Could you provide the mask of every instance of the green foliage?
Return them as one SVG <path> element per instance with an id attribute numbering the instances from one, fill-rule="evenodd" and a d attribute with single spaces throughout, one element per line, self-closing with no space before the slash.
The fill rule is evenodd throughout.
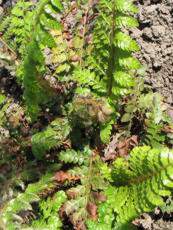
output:
<path id="1" fill-rule="evenodd" d="M 82 228 L 103 230 L 107 229 L 128 230 L 133 229 L 131 221 L 144 212 L 150 212 L 157 206 L 164 206 L 164 196 L 171 196 L 171 191 L 173 187 L 173 152 L 166 148 L 166 136 L 163 132 L 165 124 L 169 124 L 160 94 L 145 91 L 142 82 L 135 77 L 142 75 L 143 69 L 139 61 L 133 56 L 133 52 L 139 51 L 139 45 L 125 31 L 139 25 L 134 15 L 138 11 L 132 0 L 117 0 L 79 1 L 75 2 L 54 0 L 41 0 L 34 4 L 27 1 L 19 1 L 12 10 L 10 15 L 2 23 L 3 38 L 17 54 L 18 72 L 24 92 L 24 107 L 26 104 L 26 115 L 17 103 L 17 111 L 9 113 L 13 116 L 6 114 L 10 107 L 12 100 L 0 94 L 0 125 L 9 128 L 7 138 L 13 136 L 14 143 L 9 143 L 17 162 L 15 166 L 17 169 L 28 163 L 29 170 L 34 171 L 27 161 L 31 158 L 34 164 L 38 166 L 39 176 L 48 171 L 56 170 L 55 175 L 47 174 L 34 184 L 28 178 L 27 183 L 29 184 L 23 193 L 14 194 L 11 200 L 3 207 L 1 224 L 6 230 L 21 229 L 27 227 L 35 229 L 64 229 L 63 218 L 72 224 L 74 229 Z M 28 211 L 38 219 L 26 223 L 23 217 Z M 139 136 L 139 144 L 143 146 L 134 148 L 138 143 L 130 137 L 134 135 Z M 2 160 L 5 170 L 9 163 L 7 159 L 13 159 L 8 157 Z M 3 144 L 1 153 L 7 153 Z M 53 121 L 44 128 L 43 127 L 49 120 Z M 118 136 L 109 143 L 114 134 Z M 33 204 L 38 203 L 38 210 Z M 14 175 L 12 181 L 18 176 Z M 170 126 L 168 131 L 172 132 Z"/>
<path id="2" fill-rule="evenodd" d="M 40 201 L 40 194 L 45 190 L 50 189 L 53 185 L 52 178 L 52 174 L 51 174 L 47 173 L 49 174 L 44 175 L 38 182 L 33 184 L 29 184 L 27 188 L 24 193 L 21 193 L 15 198 L 8 203 L 6 205 L 3 210 L 2 219 L 3 226 L 8 230 L 14 230 L 20 227 L 23 221 L 19 214 L 20 212 L 30 210 L 28 211 L 32 211 L 32 203 Z"/>
<path id="3" fill-rule="evenodd" d="M 114 216 L 113 211 L 110 207 L 108 203 L 103 203 L 101 204 L 100 205 L 98 211 L 99 215 L 98 220 L 98 222 L 93 221 L 89 220 L 87 222 L 87 226 L 89 230 L 95 229 L 96 230 L 106 230 L 104 229 L 111 230 L 112 228 L 112 223 L 114 219 Z"/>
<path id="4" fill-rule="evenodd" d="M 168 196 L 171 194 L 171 190 L 173 186 L 172 176 L 173 174 L 173 169 L 172 165 L 173 154 L 171 150 L 165 149 L 152 149 L 149 147 L 146 146 L 142 147 L 138 147 L 134 148 L 130 154 L 128 161 L 118 159 L 114 162 L 112 172 L 113 180 L 114 178 L 113 186 L 108 187 L 105 192 L 107 198 L 106 202 L 115 214 L 116 222 L 122 224 L 130 223 L 132 220 L 144 212 L 149 212 L 153 210 L 157 206 L 162 206 L 164 203 L 163 196 Z"/>
<path id="5" fill-rule="evenodd" d="M 55 42 L 51 34 L 50 35 L 50 30 L 57 29 L 61 28 L 56 19 L 52 15 L 54 12 L 53 7 L 59 12 L 62 8 L 60 2 L 56 1 L 57 2 L 47 0 L 41 2 L 36 9 L 34 13 L 35 17 L 32 29 L 33 30 L 25 57 L 24 62 L 24 84 L 25 90 L 24 95 L 28 109 L 28 113 L 33 121 L 37 118 L 39 110 L 39 106 L 48 100 L 49 96 L 45 93 L 42 93 L 45 87 L 39 82 L 44 82 L 43 77 L 45 70 L 45 64 L 43 55 L 42 51 L 44 47 L 51 47 L 55 46 Z"/>
<path id="6" fill-rule="evenodd" d="M 172 193 L 171 196 L 169 196 L 166 200 L 166 201 L 163 206 L 160 207 L 162 212 L 164 213 L 171 214 L 173 211 L 173 206 Z"/>
<path id="7" fill-rule="evenodd" d="M 63 161 L 65 164 L 70 163 L 81 165 L 86 161 L 88 160 L 88 153 L 84 151 L 85 152 L 78 152 L 80 151 L 76 152 L 75 150 L 71 149 L 68 150 L 64 151 L 62 151 L 60 152 L 59 157 L 60 161 Z"/>
<path id="8" fill-rule="evenodd" d="M 59 217 L 58 216 L 58 212 L 62 204 L 64 203 L 66 199 L 66 195 L 64 191 L 58 191 L 60 192 L 55 193 L 53 197 L 51 199 L 50 197 L 45 200 L 41 201 L 39 204 L 39 214 L 42 216 L 39 216 L 39 219 L 35 221 L 33 221 L 32 226 L 35 230 L 35 228 L 48 229 L 61 229 L 62 225 L 62 223 Z"/>
<path id="9" fill-rule="evenodd" d="M 71 128 L 70 128 L 68 120 L 64 118 L 58 118 L 52 122 L 44 131 L 37 133 L 32 136 L 32 149 L 33 153 L 37 159 L 42 159 L 46 152 L 47 150 L 48 152 L 51 148 L 60 147 L 70 134 Z"/>
<path id="10" fill-rule="evenodd" d="M 80 183 L 82 184 L 73 187 L 68 190 L 67 191 L 68 198 L 67 202 L 65 202 L 63 206 L 64 214 L 68 216 L 69 217 L 71 222 L 75 225 L 75 227 L 78 222 L 86 223 L 85 222 L 89 217 L 89 213 L 87 209 L 87 207 L 89 203 L 94 201 L 93 198 L 92 191 L 103 190 L 103 186 L 104 187 L 106 182 L 103 177 L 100 176 L 100 168 L 103 164 L 99 158 L 97 157 L 92 156 L 92 154 L 91 150 L 86 147 L 85 147 L 83 151 L 79 152 L 77 157 L 77 152 L 69 150 L 68 149 L 65 153 L 64 151 L 60 153 L 59 159 L 64 161 L 66 164 L 71 163 L 75 164 L 80 166 L 72 168 L 67 172 L 74 176 L 79 176 L 80 178 Z"/>
<path id="11" fill-rule="evenodd" d="M 136 20 L 128 15 L 134 13 L 136 8 L 130 0 L 123 4 L 119 1 L 109 1 L 101 0 L 98 5 L 98 10 L 100 13 L 96 22 L 94 33 L 94 42 L 93 55 L 94 56 L 90 57 L 91 65 L 95 70 L 102 78 L 103 83 L 106 82 L 106 91 L 109 97 L 113 96 L 115 97 L 126 94 L 129 90 L 135 83 L 133 77 L 132 70 L 136 70 L 141 67 L 141 66 L 137 59 L 131 56 L 131 52 L 138 51 L 139 49 L 137 43 L 133 40 L 128 35 L 121 31 L 124 26 L 129 27 L 134 27 L 138 24 Z"/>
<path id="12" fill-rule="evenodd" d="M 101 126 L 100 137 L 103 143 L 108 143 L 110 140 L 112 128 L 112 126 L 114 122 L 115 121 L 111 120 L 110 121 Z"/>
<path id="13" fill-rule="evenodd" d="M 17 2 L 17 3 L 11 11 L 11 14 L 3 20 L 0 26 L 0 31 L 3 32 L 3 37 L 8 44 L 18 53 L 21 55 L 23 55 L 25 51 L 25 49 L 29 40 L 27 39 L 30 37 L 30 33 L 32 29 L 33 15 L 33 11 L 31 10 L 34 6 L 35 5 L 31 2 L 21 0 Z"/>

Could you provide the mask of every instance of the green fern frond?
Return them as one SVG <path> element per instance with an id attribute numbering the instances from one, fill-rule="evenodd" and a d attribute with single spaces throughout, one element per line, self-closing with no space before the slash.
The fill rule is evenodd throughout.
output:
<path id="1" fill-rule="evenodd" d="M 67 138 L 71 130 L 71 128 L 67 119 L 63 118 L 58 118 L 52 122 L 44 131 L 37 133 L 32 136 L 32 150 L 35 157 L 39 159 L 43 158 L 44 154 L 45 156 L 46 151 L 48 151 L 52 148 L 59 147 Z"/>
<path id="2" fill-rule="evenodd" d="M 112 120 L 108 122 L 102 125 L 101 124 L 100 137 L 102 142 L 104 143 L 108 143 L 110 140 L 112 130 L 112 126 L 114 122 L 113 120 Z"/>
<path id="3" fill-rule="evenodd" d="M 119 12 L 128 13 L 126 12 L 131 13 L 138 13 L 138 8 L 133 4 L 133 0 L 128 0 L 126 1 L 122 0 L 124 1 L 118 0 L 116 0 L 115 3 L 116 10 Z"/>
<path id="4" fill-rule="evenodd" d="M 129 28 L 138 27 L 139 25 L 138 21 L 134 17 L 125 15 L 121 13 L 120 12 L 117 16 L 116 14 L 116 27 L 120 28 L 125 27 Z"/>
<path id="5" fill-rule="evenodd" d="M 78 151 L 77 153 L 75 150 L 71 149 L 72 150 L 68 149 L 70 150 L 62 151 L 60 152 L 59 157 L 60 161 L 62 161 L 67 164 L 67 163 L 71 163 L 81 165 L 86 161 L 88 160 L 88 153 L 84 152 L 86 151 L 80 152 Z"/>
<path id="6" fill-rule="evenodd" d="M 54 186 L 53 183 L 52 178 L 53 178 L 52 174 L 51 174 L 47 173 L 49 174 L 44 175 L 38 182 L 33 184 L 29 184 L 27 188 L 24 193 L 20 193 L 17 197 L 7 203 L 7 205 L 3 208 L 2 219 L 5 229 L 9 230 L 20 229 L 23 221 L 22 222 L 22 217 L 20 217 L 19 213 L 22 211 L 32 210 L 32 208 L 31 204 L 34 202 L 39 202 L 40 200 L 40 195 L 44 190 L 49 189 L 53 186 Z"/>
<path id="7" fill-rule="evenodd" d="M 39 219 L 32 222 L 32 227 L 35 229 L 61 229 L 62 225 L 62 222 L 57 214 L 59 210 L 62 205 L 66 200 L 67 199 L 66 195 L 64 191 L 60 191 L 56 193 L 55 193 L 53 197 L 51 199 L 50 197 L 45 200 L 41 201 L 39 204 L 39 212 L 40 214 Z"/>
<path id="8" fill-rule="evenodd" d="M 128 161 L 119 161 L 119 159 L 114 163 L 113 176 L 115 182 L 115 186 L 109 187 L 105 193 L 108 199 L 106 201 L 109 205 L 114 210 L 117 223 L 125 224 L 130 222 L 139 215 L 144 212 L 149 212 L 153 210 L 156 206 L 162 206 L 164 203 L 162 196 L 167 196 L 171 194 L 171 190 L 173 187 L 173 152 L 168 149 L 152 149 L 149 147 L 145 146 L 143 147 L 138 147 L 134 148 L 130 154 L 130 157 Z"/>
<path id="9" fill-rule="evenodd" d="M 31 2 L 24 1 L 20 0 L 16 4 L 12 10 L 11 11 L 11 15 L 6 18 L 5 18 L 0 27 L 0 30 L 3 34 L 3 38 L 9 45 L 11 47 L 18 53 L 21 55 L 24 55 L 26 46 L 27 46 L 28 40 L 28 36 L 30 36 L 30 32 L 32 27 L 33 15 L 32 7 L 33 9 L 35 5 Z"/>
<path id="10" fill-rule="evenodd" d="M 28 113 L 33 121 L 37 119 L 37 115 L 40 109 L 39 106 L 40 102 L 46 101 L 48 97 L 47 98 L 45 93 L 44 95 L 44 90 L 40 87 L 38 82 L 36 76 L 38 77 L 44 70 L 39 68 L 44 66 L 44 58 L 40 49 L 37 43 L 36 42 L 32 42 L 28 47 L 28 55 L 25 59 L 24 66 L 24 81 L 23 81 L 25 89 L 24 95 L 26 103 L 28 106 Z"/>
<path id="11" fill-rule="evenodd" d="M 45 62 L 43 54 L 43 47 L 51 47 L 56 45 L 51 35 L 50 30 L 55 29 L 60 29 L 60 23 L 52 16 L 52 12 L 45 12 L 45 8 L 48 3 L 53 5 L 58 11 L 62 9 L 61 5 L 59 1 L 52 3 L 52 1 L 47 0 L 43 1 L 39 4 L 34 12 L 34 22 L 31 30 L 33 29 L 32 35 L 30 39 L 31 42 L 29 43 L 26 55 L 25 54 L 24 69 L 24 87 L 25 91 L 24 93 L 29 115 L 33 122 L 37 118 L 40 107 L 40 105 L 45 103 L 50 97 L 44 93 L 45 88 L 40 84 L 40 81 L 44 81 L 43 79 L 43 75 L 45 72 Z M 43 94 L 43 97 L 39 96 Z"/>
<path id="12" fill-rule="evenodd" d="M 139 51 L 139 47 L 135 40 L 131 39 L 130 36 L 120 31 L 117 31 L 115 34 L 114 43 L 116 47 L 125 51 L 133 51 L 131 52 Z"/>
<path id="13" fill-rule="evenodd" d="M 90 67 L 101 79 L 100 84 L 107 90 L 102 90 L 109 98 L 110 101 L 117 100 L 120 97 L 129 94 L 136 83 L 134 79 L 134 73 L 137 73 L 137 70 L 141 68 L 141 64 L 136 58 L 132 56 L 132 52 L 139 51 L 139 45 L 128 35 L 121 31 L 125 27 L 134 27 L 138 26 L 138 22 L 132 15 L 137 12 L 137 8 L 133 3 L 133 1 L 109 1 L 101 0 L 97 5 L 97 9 L 99 13 L 94 30 L 93 47 L 92 52 L 92 56 L 88 58 L 88 60 Z M 104 86 L 106 81 L 106 87 Z M 98 83 L 95 84 L 99 85 Z"/>

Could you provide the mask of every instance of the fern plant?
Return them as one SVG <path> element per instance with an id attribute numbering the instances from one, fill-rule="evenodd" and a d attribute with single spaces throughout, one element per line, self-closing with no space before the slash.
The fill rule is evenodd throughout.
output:
<path id="1" fill-rule="evenodd" d="M 17 197 L 10 201 L 2 210 L 3 212 L 0 219 L 1 226 L 5 229 L 11 230 L 20 228 L 20 227 L 23 222 L 22 216 L 21 218 L 20 216 L 20 212 L 25 211 L 32 211 L 32 203 L 40 201 L 42 193 L 44 193 L 44 190 L 52 189 L 53 186 L 54 188 L 53 179 L 53 175 L 49 173 L 45 174 L 47 175 L 42 176 L 42 177 L 38 182 L 29 185 L 24 193 L 20 193 Z"/>
<path id="2" fill-rule="evenodd" d="M 129 37 L 130 36 L 121 31 L 124 28 L 137 27 L 138 23 L 136 19 L 130 15 L 138 12 L 137 8 L 133 5 L 132 1 L 105 1 L 103 0 L 99 2 L 98 7 L 99 15 L 96 21 L 96 25 L 94 31 L 94 35 L 93 56 L 91 56 L 91 65 L 102 78 L 102 84 L 104 88 L 105 94 L 112 98 L 112 96 L 117 97 L 117 96 L 126 94 L 128 92 L 128 88 L 132 87 L 134 84 L 134 71 L 138 70 L 141 66 L 139 62 L 136 58 L 132 57 L 131 53 L 139 50 L 139 47 L 136 42 Z"/>
<path id="3" fill-rule="evenodd" d="M 164 203 L 163 196 L 167 196 L 171 195 L 171 190 L 173 186 L 173 182 L 172 178 L 173 172 L 172 160 L 173 154 L 169 149 L 152 149 L 149 146 L 139 147 L 134 148 L 130 154 L 130 158 L 126 160 L 122 158 L 118 158 L 113 164 L 113 167 L 111 173 L 111 177 L 105 176 L 111 180 L 112 186 L 110 186 L 104 191 L 107 196 L 107 200 L 105 205 L 111 209 L 114 215 L 112 223 L 110 229 L 128 229 L 127 224 L 129 223 L 143 212 L 149 212 L 153 210 L 157 206 L 162 206 Z M 98 223 L 89 223 L 89 225 L 97 229 L 103 229 L 104 224 L 103 220 L 99 220 Z M 110 210 L 106 210 L 105 215 L 112 212 Z"/>
<path id="4" fill-rule="evenodd" d="M 141 63 L 133 56 L 133 52 L 139 51 L 139 45 L 124 31 L 129 28 L 139 26 L 134 14 L 138 11 L 132 0 L 107 0 L 93 1 L 87 0 L 76 1 L 42 0 L 35 4 L 20 0 L 3 24 L 3 37 L 17 53 L 20 64 L 19 70 L 24 91 L 24 101 L 26 105 L 26 113 L 29 118 L 27 124 L 29 132 L 20 139 L 22 143 L 18 143 L 20 154 L 19 162 L 25 164 L 30 157 L 40 169 L 51 168 L 49 161 L 60 169 L 55 175 L 49 174 L 42 178 L 36 183 L 30 183 L 25 191 L 14 198 L 3 207 L 1 224 L 4 229 L 20 229 L 24 227 L 54 229 L 64 228 L 64 222 L 68 221 L 77 229 L 129 229 L 133 228 L 131 221 L 144 212 L 150 212 L 157 206 L 162 206 L 164 202 L 163 197 L 170 196 L 173 185 L 173 152 L 166 148 L 162 149 L 162 144 L 165 144 L 165 135 L 160 135 L 162 128 L 167 121 L 159 95 L 154 93 L 143 94 L 135 92 L 137 77 L 141 70 Z M 113 132 L 122 133 L 119 127 L 124 123 L 131 123 L 123 129 L 130 135 L 134 116 L 144 121 L 145 132 L 141 138 L 141 145 L 147 144 L 157 149 L 146 146 L 134 148 L 128 157 L 117 158 L 116 150 L 120 144 L 126 145 L 126 139 L 120 143 L 113 141 L 108 147 L 112 148 L 115 153 L 114 162 L 105 163 L 104 155 L 106 143 L 108 143 Z M 132 99 L 125 109 L 125 114 L 120 121 L 117 119 L 121 112 L 121 99 L 130 94 L 125 100 Z M 27 211 L 31 212 L 37 219 L 26 224 L 21 215 Z M 55 105 L 48 118 L 41 112 L 44 107 L 49 107 L 49 101 Z M 1 110 L 0 116 L 4 121 L 5 107 L 5 97 L 1 96 L 0 101 Z M 46 128 L 41 129 L 45 120 L 38 119 L 39 116 L 51 121 Z M 57 105 L 54 99 L 62 98 L 63 105 Z M 131 147 L 125 146 L 125 157 L 130 151 Z M 51 79 L 57 83 L 52 87 Z M 20 132 L 17 126 L 11 128 Z M 38 202 L 38 210 L 33 204 Z M 47 115 L 50 109 L 46 109 Z M 75 87 L 66 87 L 71 85 Z"/>
<path id="5" fill-rule="evenodd" d="M 60 152 L 59 159 L 67 164 L 73 164 L 74 167 L 67 171 L 72 175 L 79 176 L 80 180 L 80 184 L 71 188 L 66 191 L 68 197 L 67 201 L 63 205 L 62 209 L 63 211 L 63 215 L 68 216 L 72 224 L 77 227 L 81 226 L 85 226 L 86 220 L 90 217 L 96 219 L 97 213 L 92 214 L 92 210 L 88 207 L 96 207 L 96 200 L 94 199 L 93 192 L 103 190 L 106 180 L 100 176 L 100 167 L 103 163 L 101 161 L 98 156 L 94 156 L 91 150 L 85 147 L 83 151 L 77 152 L 73 150 L 68 150 L 65 152 Z"/>
<path id="6" fill-rule="evenodd" d="M 140 62 L 136 58 L 132 56 L 132 52 L 139 51 L 139 47 L 135 41 L 128 35 L 121 31 L 125 28 L 137 27 L 138 23 L 137 20 L 131 15 L 137 12 L 137 8 L 132 1 L 109 1 L 101 0 L 96 6 L 97 10 L 99 13 L 94 26 L 92 51 L 86 60 L 84 58 L 84 66 L 88 66 L 89 71 L 83 67 L 75 72 L 73 77 L 78 82 L 79 86 L 76 93 L 87 95 L 88 93 L 88 88 L 92 89 L 91 92 L 95 97 L 101 97 L 106 98 L 110 105 L 112 105 L 112 110 L 114 111 L 118 108 L 115 106 L 117 99 L 121 96 L 127 95 L 135 84 L 135 77 L 141 66 Z M 101 126 L 101 138 L 103 142 L 109 142 L 112 126 L 115 121 L 115 112 L 111 119 L 105 120 Z"/>
<path id="7" fill-rule="evenodd" d="M 39 82 L 39 79 L 44 82 L 43 77 L 45 70 L 45 63 L 43 54 L 42 49 L 46 46 L 51 47 L 55 45 L 55 42 L 53 38 L 50 33 L 50 29 L 59 29 L 59 24 L 56 20 L 52 15 L 54 13 L 53 8 L 56 8 L 58 11 L 62 9 L 61 5 L 59 1 L 55 2 L 56 1 L 42 1 L 38 6 L 34 13 L 34 23 L 32 28 L 33 34 L 31 38 L 28 46 L 28 50 L 24 62 L 24 84 L 25 90 L 24 95 L 28 109 L 28 113 L 33 121 L 36 119 L 39 111 L 39 105 L 47 102 L 48 96 L 43 87 Z"/>
<path id="8" fill-rule="evenodd" d="M 8 44 L 17 54 L 22 55 L 23 55 L 28 42 L 28 38 L 31 30 L 32 25 L 33 13 L 34 12 L 30 9 L 34 8 L 34 4 L 31 2 L 19 0 L 17 3 L 11 11 L 11 14 L 3 20 L 0 26 L 0 30 L 3 34 L 3 38 Z"/>
<path id="9" fill-rule="evenodd" d="M 71 128 L 67 119 L 59 118 L 58 118 L 52 122 L 44 131 L 37 133 L 32 136 L 32 141 L 31 139 L 32 145 L 32 149 L 33 153 L 37 159 L 42 159 L 46 153 L 47 150 L 48 152 L 51 148 L 60 147 L 63 143 L 63 141 L 67 141 L 66 140 L 70 134 Z"/>
<path id="10" fill-rule="evenodd" d="M 64 203 L 66 199 L 66 195 L 64 191 L 60 191 L 54 194 L 53 198 L 50 198 L 50 197 L 45 200 L 41 201 L 39 205 L 39 213 L 42 213 L 41 217 L 37 220 L 33 221 L 32 226 L 33 228 L 46 229 L 61 229 L 62 225 L 61 219 L 57 217 L 57 212 L 60 208 L 63 203 Z"/>

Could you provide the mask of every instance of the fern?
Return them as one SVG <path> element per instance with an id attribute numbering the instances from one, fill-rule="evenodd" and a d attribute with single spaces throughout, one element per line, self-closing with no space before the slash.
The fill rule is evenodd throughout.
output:
<path id="1" fill-rule="evenodd" d="M 33 220 L 32 226 L 35 230 L 35 228 L 46 229 L 59 229 L 62 227 L 62 223 L 60 219 L 57 214 L 61 206 L 65 201 L 66 199 L 66 195 L 64 191 L 60 191 L 56 193 L 55 193 L 53 197 L 51 198 L 47 198 L 47 199 L 40 202 L 39 205 L 39 212 L 41 215 L 38 220 L 34 221 Z"/>
<path id="2" fill-rule="evenodd" d="M 29 184 L 25 192 L 14 195 L 12 200 L 5 205 L 2 210 L 2 219 L 0 223 L 5 230 L 20 229 L 27 227 L 42 229 L 60 229 L 65 227 L 63 222 L 70 221 L 74 229 L 107 229 L 128 230 L 133 229 L 132 220 L 144 212 L 150 212 L 157 206 L 164 206 L 164 196 L 171 196 L 171 191 L 173 187 L 173 154 L 171 150 L 162 147 L 166 141 L 166 136 L 162 132 L 164 125 L 168 123 L 161 97 L 156 93 L 145 93 L 135 77 L 142 73 L 141 64 L 132 54 L 140 49 L 138 44 L 126 33 L 126 29 L 138 26 L 138 22 L 133 15 L 138 11 L 132 0 L 106 0 L 94 1 L 86 0 L 76 1 L 42 0 L 32 5 L 26 1 L 19 1 L 13 9 L 10 16 L 2 23 L 3 38 L 17 54 L 19 66 L 17 71 L 24 89 L 24 101 L 26 105 L 26 112 L 28 120 L 23 120 L 27 128 L 25 137 L 21 133 L 23 127 L 19 127 L 20 115 L 24 116 L 23 109 L 17 104 L 14 111 L 9 109 L 12 100 L 0 95 L 0 125 L 6 128 L 7 121 L 10 130 L 8 138 L 11 134 L 17 143 L 17 153 L 21 153 L 16 165 L 27 164 L 32 172 L 32 165 L 26 163 L 27 159 L 35 157 L 34 163 L 45 172 L 45 168 L 58 170 L 62 168 L 53 177 L 51 172 L 40 179 L 37 183 Z M 126 156 L 130 148 L 139 143 L 127 143 L 123 136 L 132 135 L 136 120 L 144 123 L 139 135 L 140 145 L 146 144 L 151 146 L 135 147 L 128 157 L 118 158 L 113 162 L 105 163 L 106 158 L 102 157 L 105 150 L 105 144 L 109 142 L 112 134 L 117 133 L 117 137 L 109 144 L 110 152 L 117 156 L 116 152 L 121 144 L 125 145 Z M 63 102 L 58 104 L 61 109 L 57 111 L 57 103 L 52 109 L 49 119 L 57 118 L 41 130 L 37 131 L 37 125 L 42 125 L 42 119 L 37 121 L 40 114 L 45 119 L 45 114 L 40 112 L 51 102 L 54 106 L 57 101 Z M 37 219 L 26 224 L 21 215 L 28 211 L 37 215 Z M 43 161 L 48 159 L 57 164 L 50 165 Z M 120 119 L 116 119 L 125 111 L 124 116 Z M 2 164 L 10 159 L 3 158 Z M 38 202 L 38 209 L 32 204 Z M 126 123 L 129 127 L 119 127 Z M 1 145 L 2 154 L 6 153 Z M 118 143 L 120 135 L 122 141 Z M 129 99 L 128 105 L 124 107 Z M 32 150 L 33 157 L 29 150 Z M 10 111 L 9 116 L 6 111 Z"/>
<path id="3" fill-rule="evenodd" d="M 114 216 L 114 221 L 116 221 L 117 228 L 114 229 L 125 229 L 126 224 L 131 222 L 135 218 L 144 212 L 149 212 L 153 210 L 157 206 L 162 206 L 164 203 L 163 196 L 168 196 L 171 194 L 171 190 L 173 186 L 172 177 L 173 162 L 172 160 L 173 154 L 171 150 L 165 149 L 157 150 L 159 149 L 152 149 L 149 147 L 146 146 L 142 147 L 138 147 L 134 148 L 130 154 L 130 157 L 128 161 L 124 159 L 117 159 L 114 163 L 112 171 L 113 184 L 104 191 L 107 197 L 106 204 L 113 210 Z"/>
<path id="4" fill-rule="evenodd" d="M 47 150 L 48 152 L 51 148 L 60 147 L 63 143 L 63 141 L 65 141 L 70 133 L 71 129 L 69 125 L 68 119 L 58 118 L 52 122 L 44 131 L 37 133 L 32 136 L 32 151 L 36 158 L 41 159 L 45 154 Z"/>
<path id="5" fill-rule="evenodd" d="M 34 202 L 38 202 L 40 201 L 40 197 L 44 190 L 51 189 L 54 185 L 53 186 L 52 174 L 49 173 L 45 175 L 36 183 L 34 184 L 29 184 L 25 192 L 20 194 L 15 198 L 8 203 L 6 205 L 3 209 L 2 218 L 2 222 L 5 229 L 10 230 L 16 229 L 20 228 L 22 223 L 23 223 L 22 217 L 20 217 L 20 212 L 29 210 L 32 211 L 32 205 L 30 205 Z"/>
<path id="6" fill-rule="evenodd" d="M 72 150 L 68 149 L 70 150 L 62 151 L 60 152 L 59 157 L 60 161 L 64 162 L 65 164 L 70 163 L 81 165 L 86 161 L 87 161 L 88 157 L 88 153 L 87 152 L 85 153 L 86 152 L 80 153 L 82 152 L 76 152 L 75 150 L 71 149 Z"/>
<path id="7" fill-rule="evenodd" d="M 102 163 L 98 157 L 96 157 L 92 156 L 92 154 L 91 150 L 86 147 L 85 147 L 83 151 L 78 153 L 74 151 L 68 150 L 65 152 L 61 152 L 59 156 L 59 159 L 64 161 L 66 164 L 71 163 L 75 165 L 80 165 L 73 168 L 68 171 L 71 175 L 78 176 L 80 177 L 80 182 L 81 184 L 71 188 L 67 191 L 68 200 L 64 203 L 63 208 L 64 215 L 67 215 L 74 226 L 78 227 L 78 223 L 82 225 L 83 224 L 85 225 L 86 220 L 90 217 L 88 210 L 87 212 L 87 207 L 91 201 L 94 206 L 94 200 L 92 196 L 92 191 L 102 190 L 105 182 L 103 178 L 99 177 L 100 172 L 100 168 L 102 164 Z"/>
<path id="8" fill-rule="evenodd" d="M 17 53 L 21 55 L 24 55 L 26 46 L 27 46 L 28 40 L 29 35 L 30 37 L 30 32 L 32 27 L 33 15 L 33 11 L 31 10 L 34 6 L 34 3 L 21 0 L 16 3 L 16 4 L 12 10 L 10 16 L 6 17 L 2 22 L 0 27 L 0 31 L 3 33 L 3 37 L 5 41 L 9 44 L 11 48 L 13 48 L 16 52 Z"/>
<path id="9" fill-rule="evenodd" d="M 137 12 L 137 8 L 133 5 L 132 1 L 123 2 L 117 1 L 109 1 L 101 0 L 98 5 L 99 16 L 97 20 L 94 35 L 94 46 L 93 50 L 94 54 L 91 58 L 91 63 L 93 63 L 93 66 L 103 79 L 103 83 L 105 80 L 107 87 L 107 92 L 108 96 L 114 95 L 115 97 L 126 94 L 130 88 L 134 85 L 133 75 L 131 70 L 136 70 L 141 67 L 141 66 L 137 59 L 131 56 L 131 52 L 139 51 L 139 47 L 135 41 L 131 39 L 128 35 L 121 31 L 122 28 L 127 27 L 136 27 L 138 24 L 136 19 L 129 15 Z M 130 6 L 132 7 L 127 7 L 127 5 Z"/>
<path id="10" fill-rule="evenodd" d="M 48 1 L 42 1 L 38 6 L 34 13 L 35 17 L 34 20 L 34 24 L 32 28 L 33 30 L 33 34 L 30 40 L 25 57 L 24 66 L 24 84 L 25 90 L 24 95 L 28 109 L 28 113 L 33 122 L 37 118 L 39 111 L 39 105 L 46 103 L 50 96 L 45 93 L 45 88 L 40 82 L 44 81 L 43 76 L 45 72 L 45 62 L 43 54 L 43 48 L 47 46 L 52 48 L 56 44 L 49 30 L 55 29 L 59 29 L 60 25 L 56 19 L 51 15 L 54 13 L 53 8 L 56 8 L 58 12 L 62 9 L 60 2 L 51 1 L 47 0 Z"/>
<path id="11" fill-rule="evenodd" d="M 92 55 L 89 56 L 86 61 L 89 67 L 90 71 L 82 69 L 75 73 L 74 78 L 84 89 L 78 91 L 84 94 L 88 91 L 85 88 L 90 88 L 92 93 L 97 96 L 107 97 L 108 100 L 114 111 L 116 108 L 115 103 L 119 97 L 130 93 L 135 84 L 135 74 L 142 66 L 136 58 L 132 56 L 132 53 L 139 50 L 138 44 L 128 35 L 123 32 L 122 31 L 124 27 L 130 28 L 131 27 L 136 27 L 138 24 L 137 20 L 130 15 L 132 15 L 137 12 L 137 9 L 130 0 L 126 2 L 116 1 L 110 1 L 100 0 L 96 7 L 99 13 L 95 23 L 94 30 L 92 50 Z M 114 119 L 110 122 L 104 121 L 105 125 L 101 125 L 101 138 L 104 143 L 109 141 L 110 137 L 111 125 L 109 124 L 113 123 Z M 86 75 L 79 74 L 81 72 Z"/>

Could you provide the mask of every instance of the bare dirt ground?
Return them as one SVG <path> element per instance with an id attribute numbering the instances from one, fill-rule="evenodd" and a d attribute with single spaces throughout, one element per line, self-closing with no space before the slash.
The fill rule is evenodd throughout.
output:
<path id="1" fill-rule="evenodd" d="M 137 4 L 140 10 L 138 18 L 140 24 L 139 28 L 132 31 L 133 36 L 138 42 L 141 47 L 142 51 L 137 55 L 143 64 L 147 66 L 147 70 L 145 79 L 147 83 L 151 86 L 153 90 L 161 93 L 164 97 L 165 102 L 173 106 L 173 0 L 137 0 Z M 145 217 L 140 219 L 141 223 L 141 229 L 150 230 L 173 230 L 173 222 L 172 217 L 164 218 L 162 215 L 158 217 L 151 215 L 144 215 Z"/>
<path id="2" fill-rule="evenodd" d="M 147 69 L 146 79 L 147 83 L 151 85 L 154 90 L 160 92 L 165 97 L 165 101 L 173 106 L 173 0 L 136 0 L 140 10 L 138 17 L 140 24 L 139 28 L 132 31 L 133 35 L 137 40 L 143 51 L 138 55 L 143 64 L 147 65 L 148 71 Z"/>

